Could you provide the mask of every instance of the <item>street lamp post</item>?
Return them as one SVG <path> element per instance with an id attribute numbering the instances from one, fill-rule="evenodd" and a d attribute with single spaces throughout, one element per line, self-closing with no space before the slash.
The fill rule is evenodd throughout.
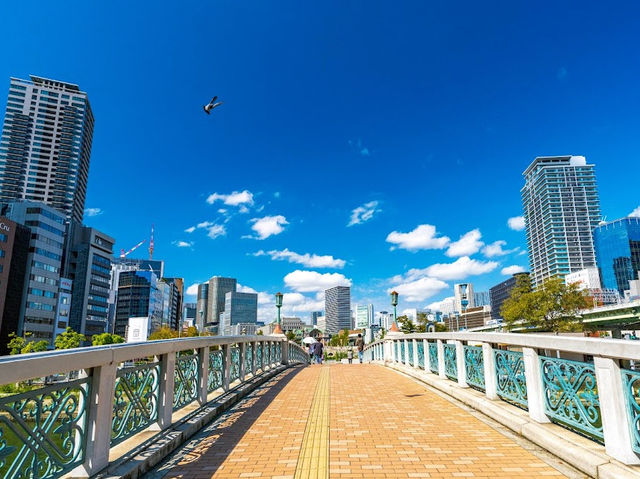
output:
<path id="1" fill-rule="evenodd" d="M 396 291 L 392 291 L 391 294 L 391 303 L 394 308 L 394 321 L 389 331 L 398 332 L 399 332 L 399 329 L 397 325 L 397 310 L 398 298 L 398 294 Z"/>
<path id="2" fill-rule="evenodd" d="M 281 326 L 281 319 L 280 310 L 282 306 L 283 296 L 282 292 L 278 292 L 275 296 L 276 300 L 277 314 L 277 323 L 273 333 L 276 334 L 283 334 L 283 332 Z"/>

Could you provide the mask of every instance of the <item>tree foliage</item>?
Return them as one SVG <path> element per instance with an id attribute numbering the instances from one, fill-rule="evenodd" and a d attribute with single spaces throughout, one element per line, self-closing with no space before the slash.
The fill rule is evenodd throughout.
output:
<path id="1" fill-rule="evenodd" d="M 524 276 L 518 276 L 510 297 L 503 304 L 501 313 L 509 329 L 518 324 L 534 327 L 541 330 L 555 332 L 578 331 L 583 329 L 578 315 L 579 311 L 585 307 L 585 297 L 584 292 L 580 290 L 577 284 L 566 285 L 562 279 L 555 277 L 546 279 L 536 290 L 532 290 L 528 278 Z"/>
<path id="2" fill-rule="evenodd" d="M 81 346 L 82 342 L 86 340 L 86 337 L 82 334 L 75 332 L 71 327 L 67 327 L 65 331 L 56 337 L 54 341 L 55 349 L 59 350 L 77 348 Z"/>
<path id="3" fill-rule="evenodd" d="M 294 332 L 292 331 L 287 331 L 286 333 L 286 337 L 289 341 L 293 341 L 294 340 L 296 336 Z"/>
<path id="4" fill-rule="evenodd" d="M 178 332 L 166 326 L 164 326 L 155 330 L 149 335 L 148 340 L 157 340 L 174 339 L 178 337 Z"/>
<path id="5" fill-rule="evenodd" d="M 124 343 L 125 342 L 124 338 L 118 335 L 109 333 L 103 333 L 101 334 L 96 334 L 92 336 L 92 345 L 95 346 L 114 344 Z"/>
<path id="6" fill-rule="evenodd" d="M 45 340 L 37 341 L 29 340 L 33 333 L 27 332 L 24 337 L 17 336 L 15 333 L 10 333 L 9 336 L 10 340 L 8 344 L 8 347 L 10 351 L 9 355 L 24 354 L 45 351 L 49 348 L 49 342 Z"/>
<path id="7" fill-rule="evenodd" d="M 337 335 L 332 336 L 330 340 L 329 345 L 334 347 L 341 346 L 347 346 L 349 343 L 349 329 L 345 329 L 340 331 Z"/>
<path id="8" fill-rule="evenodd" d="M 397 318 L 398 325 L 401 331 L 405 334 L 410 334 L 416 332 L 416 326 L 414 322 L 406 315 L 402 315 Z"/>

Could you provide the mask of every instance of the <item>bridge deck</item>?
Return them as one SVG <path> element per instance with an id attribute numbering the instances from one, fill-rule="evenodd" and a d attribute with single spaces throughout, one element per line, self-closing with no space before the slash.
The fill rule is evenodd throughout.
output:
<path id="1" fill-rule="evenodd" d="M 257 391 L 199 434 L 154 471 L 147 474 L 147 479 L 168 478 L 200 479 L 250 477 L 304 479 L 311 478 L 453 478 L 458 477 L 515 478 L 566 477 L 541 459 L 474 416 L 415 382 L 380 366 L 364 364 L 338 365 L 295 368 L 287 371 Z"/>

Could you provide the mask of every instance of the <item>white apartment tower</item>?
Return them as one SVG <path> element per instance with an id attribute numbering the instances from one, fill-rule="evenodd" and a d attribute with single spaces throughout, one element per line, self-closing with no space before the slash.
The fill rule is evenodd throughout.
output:
<path id="1" fill-rule="evenodd" d="M 587 164 L 585 157 L 581 156 L 537 157 L 524 172 L 525 184 L 521 190 L 530 263 L 532 285 L 535 287 L 547 278 L 555 276 L 563 278 L 569 273 L 596 266 L 594 243 L 592 232 L 601 219 L 594 165 Z"/>

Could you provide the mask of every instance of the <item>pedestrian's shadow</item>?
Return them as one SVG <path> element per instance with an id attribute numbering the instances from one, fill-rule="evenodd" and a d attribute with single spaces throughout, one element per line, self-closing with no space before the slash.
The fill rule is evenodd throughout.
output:
<path id="1" fill-rule="evenodd" d="M 158 466 L 144 475 L 142 479 L 154 479 L 176 477 L 187 479 L 202 475 L 203 471 L 213 476 L 243 437 L 273 400 L 296 375 L 301 371 L 303 367 L 295 367 L 287 370 L 263 384 L 235 406 L 223 414 L 217 419 L 197 433 L 183 445 L 175 451 Z M 181 471 L 175 475 L 172 470 L 177 467 Z"/>

